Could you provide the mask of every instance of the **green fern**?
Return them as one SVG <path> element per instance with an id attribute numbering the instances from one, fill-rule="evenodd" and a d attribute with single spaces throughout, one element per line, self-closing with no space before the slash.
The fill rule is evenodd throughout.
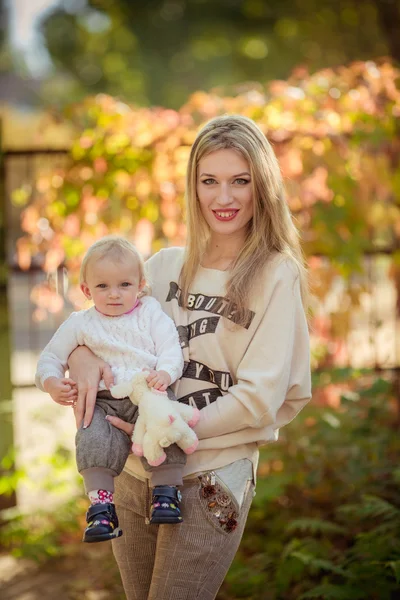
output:
<path id="1" fill-rule="evenodd" d="M 358 537 L 362 536 L 367 539 L 372 543 L 377 539 L 387 538 L 388 537 L 393 539 L 393 536 L 398 528 L 400 534 L 400 521 L 396 528 L 396 523 L 392 520 L 388 520 L 381 523 L 376 526 L 372 529 L 366 532 L 360 533 Z"/>
<path id="2" fill-rule="evenodd" d="M 332 522 L 320 519 L 312 518 L 302 518 L 300 519 L 296 519 L 289 523 L 286 529 L 286 533 L 291 534 L 291 533 L 300 532 L 304 533 L 308 532 L 314 535 L 331 535 L 340 534 L 345 535 L 347 530 L 343 527 Z"/>
<path id="3" fill-rule="evenodd" d="M 395 560 L 397 561 L 392 561 L 388 562 L 385 566 L 391 569 L 395 576 L 397 585 L 398 584 L 400 584 L 400 560 Z"/>
<path id="4" fill-rule="evenodd" d="M 326 584 L 319 585 L 304 593 L 300 596 L 298 600 L 320 599 L 325 600 L 366 600 L 365 593 L 364 591 L 348 586 L 336 586 L 328 583 Z"/>
<path id="5" fill-rule="evenodd" d="M 395 537 L 393 529 L 391 535 L 389 531 L 384 535 L 377 533 L 375 529 L 368 532 L 358 534 L 355 538 L 355 543 L 348 553 L 349 557 L 353 557 L 354 559 L 382 561 L 386 561 L 392 559 L 397 559 L 400 555 L 400 539 Z"/>
<path id="6" fill-rule="evenodd" d="M 351 574 L 340 567 L 335 566 L 331 561 L 318 558 L 312 555 L 302 552 L 298 551 L 294 551 L 291 556 L 299 560 L 309 568 L 311 574 L 314 575 L 319 573 L 323 571 L 331 572 L 346 577 L 351 577 Z"/>
<path id="7" fill-rule="evenodd" d="M 361 504 L 350 504 L 342 506 L 337 509 L 337 513 L 347 516 L 354 517 L 358 520 L 379 518 L 384 519 L 400 519 L 400 513 L 399 509 L 389 502 L 381 498 L 371 495 L 363 495 Z"/>
<path id="8" fill-rule="evenodd" d="M 285 561 L 292 553 L 294 551 L 303 547 L 303 540 L 297 538 L 293 538 L 286 544 L 282 551 L 280 558 L 281 562 Z"/>
<path id="9" fill-rule="evenodd" d="M 279 594 L 280 593 L 284 593 L 291 587 L 293 583 L 303 580 L 306 576 L 307 565 L 300 561 L 294 558 L 289 558 L 279 564 L 275 572 L 275 586 Z"/>

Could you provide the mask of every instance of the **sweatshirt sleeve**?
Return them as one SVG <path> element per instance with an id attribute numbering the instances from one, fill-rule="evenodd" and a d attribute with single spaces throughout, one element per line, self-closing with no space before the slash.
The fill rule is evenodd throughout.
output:
<path id="1" fill-rule="evenodd" d="M 154 280 L 157 271 L 161 265 L 163 257 L 163 250 L 160 250 L 150 257 L 145 261 L 145 273 L 146 277 L 149 281 L 150 286 Z"/>
<path id="2" fill-rule="evenodd" d="M 156 369 L 166 371 L 171 377 L 171 384 L 180 378 L 182 374 L 184 362 L 178 334 L 175 324 L 171 318 L 163 311 L 159 302 L 152 298 L 150 299 L 152 311 L 151 326 L 151 336 L 155 345 L 155 349 L 158 359 Z"/>
<path id="3" fill-rule="evenodd" d="M 43 385 L 47 378 L 52 377 L 63 378 L 67 369 L 67 363 L 70 353 L 79 345 L 79 335 L 81 318 L 79 312 L 74 312 L 68 318 L 58 329 L 39 357 L 35 378 L 35 385 L 44 392 Z"/>
<path id="4" fill-rule="evenodd" d="M 251 427 L 261 429 L 268 427 L 276 429 L 290 422 L 305 405 L 311 397 L 310 350 L 308 328 L 301 299 L 299 278 L 285 261 L 279 266 L 273 287 L 263 316 L 237 370 L 237 383 L 229 388 L 229 392 L 201 410 L 201 418 L 195 430 L 200 440 L 223 435 Z"/>
<path id="5" fill-rule="evenodd" d="M 156 253 L 146 260 L 145 265 L 145 274 L 147 283 L 151 291 L 151 295 L 158 300 L 157 294 L 156 290 L 157 284 L 164 273 L 163 263 L 165 252 L 164 248 Z"/>

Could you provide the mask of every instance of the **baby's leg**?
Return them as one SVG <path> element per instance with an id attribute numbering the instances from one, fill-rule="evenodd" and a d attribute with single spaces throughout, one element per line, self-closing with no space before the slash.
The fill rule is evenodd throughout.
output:
<path id="1" fill-rule="evenodd" d="M 161 485 L 165 484 L 164 476 L 163 474 L 159 480 L 158 475 L 161 467 L 163 473 L 167 471 L 169 472 L 168 481 L 171 481 L 170 485 L 183 485 L 182 478 L 182 471 L 187 459 L 185 454 L 182 449 L 175 444 L 163 449 L 165 450 L 166 458 L 162 465 L 155 467 L 150 465 L 145 458 L 141 458 L 142 465 L 146 471 L 151 472 L 151 477 L 150 482 L 152 486 Z M 167 390 L 168 398 L 177 402 L 176 397 L 170 387 Z"/>
<path id="2" fill-rule="evenodd" d="M 131 443 L 129 436 L 124 432 L 115 427 L 105 419 L 106 415 L 118 416 L 131 423 L 136 420 L 137 407 L 132 404 L 129 399 L 116 400 L 111 397 L 107 398 L 107 392 L 99 392 L 92 421 L 89 427 L 84 430 L 82 426 L 76 433 L 76 457 L 78 469 L 84 479 L 86 491 L 90 492 L 94 484 L 106 485 L 106 489 L 114 491 L 114 478 L 121 473 L 130 451 Z"/>
<path id="3" fill-rule="evenodd" d="M 98 396 L 92 421 L 89 427 L 84 430 L 81 426 L 76 435 L 76 458 L 79 471 L 84 479 L 85 489 L 91 501 L 91 506 L 88 511 L 87 516 L 88 526 L 84 535 L 84 541 L 90 542 L 111 539 L 122 534 L 118 527 L 118 521 L 113 502 L 114 478 L 121 473 L 130 450 L 131 442 L 127 434 L 114 427 L 105 419 L 106 415 L 115 415 L 133 423 L 138 409 L 127 399 L 119 400 L 112 399 L 108 392 L 101 392 Z"/>
<path id="4" fill-rule="evenodd" d="M 187 459 L 185 453 L 175 444 L 163 449 L 166 455 L 166 459 L 160 466 L 154 467 L 150 466 L 146 459 L 141 459 L 144 469 L 150 473 L 149 482 L 152 489 L 151 517 L 150 522 L 159 524 L 166 523 L 181 523 L 182 519 L 179 506 L 180 504 L 181 494 L 177 486 L 183 486 L 183 470 Z M 170 400 L 177 401 L 176 397 L 169 387 L 167 393 Z M 168 508 L 162 507 L 161 504 L 166 504 Z"/>
<path id="5" fill-rule="evenodd" d="M 174 444 L 164 449 L 166 456 L 165 461 L 160 465 L 156 467 L 150 465 L 145 458 L 141 458 L 142 465 L 146 471 L 150 472 L 149 482 L 151 486 L 162 485 L 167 481 L 169 485 L 183 485 L 182 474 L 187 459 L 185 452 L 175 444 Z"/>
<path id="6" fill-rule="evenodd" d="M 180 464 L 163 464 L 151 471 L 150 484 L 152 488 L 152 498 L 150 510 L 150 524 L 178 524 L 183 522 L 180 509 L 180 504 L 182 497 L 178 486 L 184 485 L 182 478 L 184 465 Z M 175 446 L 171 446 L 165 450 L 167 451 Z"/>

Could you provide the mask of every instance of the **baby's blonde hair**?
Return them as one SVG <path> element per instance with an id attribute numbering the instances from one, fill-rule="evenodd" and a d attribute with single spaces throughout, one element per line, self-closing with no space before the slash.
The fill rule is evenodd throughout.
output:
<path id="1" fill-rule="evenodd" d="M 83 259 L 80 271 L 80 284 L 86 283 L 88 266 L 91 261 L 101 259 L 107 256 L 117 261 L 121 261 L 125 258 L 133 258 L 136 262 L 139 272 L 139 281 L 145 280 L 145 271 L 143 259 L 136 247 L 129 241 L 119 236 L 114 235 L 110 235 L 102 238 L 90 246 Z M 149 292 L 146 285 L 140 293 L 141 297 Z"/>

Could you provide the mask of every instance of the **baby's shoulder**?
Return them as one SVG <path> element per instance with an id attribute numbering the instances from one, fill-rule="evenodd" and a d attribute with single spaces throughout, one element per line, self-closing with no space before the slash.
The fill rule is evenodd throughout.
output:
<path id="1" fill-rule="evenodd" d="M 144 313 L 148 314 L 161 311 L 162 310 L 161 305 L 154 297 L 147 295 L 140 298 L 140 304 L 141 310 L 139 311 L 143 314 Z"/>
<path id="2" fill-rule="evenodd" d="M 88 322 L 93 320 L 94 319 L 99 319 L 101 315 L 97 309 L 93 306 L 91 307 L 86 309 L 82 309 L 72 314 L 76 315 L 76 320 L 83 322 Z"/>
<path id="3" fill-rule="evenodd" d="M 88 309 L 84 309 L 82 310 L 74 311 L 70 313 L 65 321 L 64 320 L 64 325 L 72 326 L 76 326 L 83 322 L 86 318 L 86 314 L 88 311 Z"/>
<path id="4" fill-rule="evenodd" d="M 94 330 L 99 331 L 102 329 L 107 318 L 103 315 L 93 306 L 86 309 L 82 309 L 74 314 L 75 316 L 75 327 L 83 333 L 86 332 L 90 332 Z"/>
<path id="5" fill-rule="evenodd" d="M 140 299 L 141 304 L 141 308 L 138 314 L 138 318 L 142 323 L 146 323 L 150 326 L 151 323 L 157 323 L 160 327 L 162 324 L 166 325 L 168 323 L 173 324 L 173 321 L 169 315 L 163 310 L 162 306 L 158 300 L 151 296 L 146 296 Z"/>

